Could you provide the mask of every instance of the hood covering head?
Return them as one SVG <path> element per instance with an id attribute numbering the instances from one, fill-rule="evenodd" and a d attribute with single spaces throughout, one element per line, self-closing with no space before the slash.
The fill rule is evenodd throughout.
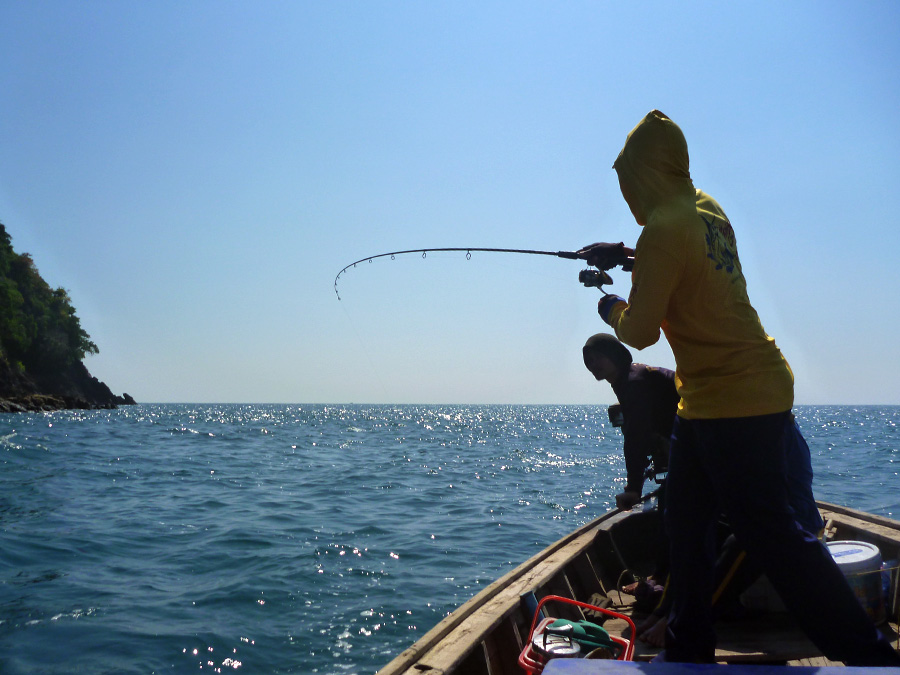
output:
<path id="1" fill-rule="evenodd" d="M 632 363 L 632 356 L 630 352 L 615 336 L 607 334 L 601 333 L 592 336 L 587 340 L 583 348 L 583 352 L 595 353 L 606 357 L 614 364 L 619 371 L 624 372 L 628 370 Z"/>
<path id="2" fill-rule="evenodd" d="M 646 225 L 652 212 L 663 205 L 686 198 L 693 202 L 696 194 L 689 172 L 689 158 L 687 144 L 682 131 L 673 121 L 660 111 L 654 110 L 645 116 L 629 134 L 624 146 L 613 165 L 618 175 L 623 194 L 639 225 Z"/>

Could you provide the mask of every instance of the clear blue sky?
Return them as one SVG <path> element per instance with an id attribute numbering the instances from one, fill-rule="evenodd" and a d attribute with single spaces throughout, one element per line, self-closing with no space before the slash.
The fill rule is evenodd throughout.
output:
<path id="1" fill-rule="evenodd" d="M 86 366 L 117 393 L 128 392 L 141 402 L 333 402 L 576 403 L 613 401 L 608 385 L 595 383 L 580 362 L 584 339 L 605 329 L 596 314 L 597 291 L 577 284 L 578 263 L 544 257 L 449 254 L 379 260 L 344 274 L 335 298 L 333 279 L 342 266 L 365 256 L 406 248 L 458 246 L 567 250 L 595 241 L 635 241 L 638 233 L 610 167 L 628 132 L 647 111 L 658 107 L 680 124 L 688 139 L 695 184 L 719 199 L 734 224 L 751 300 L 795 370 L 797 403 L 900 403 L 897 194 L 900 183 L 900 2 L 415 2 L 140 2 L 4 0 L 0 7 L 0 215 L 18 251 L 30 252 L 47 282 L 68 289 L 84 327 L 101 349 Z M 634 358 L 655 365 L 674 366 L 665 338 Z M 620 271 L 611 290 L 627 295 L 629 279 Z"/>

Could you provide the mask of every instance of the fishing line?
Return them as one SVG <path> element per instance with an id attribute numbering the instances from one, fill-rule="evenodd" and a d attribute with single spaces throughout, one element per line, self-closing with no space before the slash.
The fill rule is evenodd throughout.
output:
<path id="1" fill-rule="evenodd" d="M 365 357 L 368 362 L 371 371 L 374 373 L 382 392 L 384 403 L 389 402 L 388 391 L 381 373 L 375 365 L 371 352 L 368 347 L 368 343 L 363 341 L 346 307 L 342 305 L 343 310 L 360 347 L 360 351 Z"/>
<path id="2" fill-rule="evenodd" d="M 416 253 L 421 253 L 422 258 L 427 258 L 427 253 L 436 252 L 466 252 L 466 259 L 470 261 L 472 252 L 507 253 L 552 256 L 566 259 L 577 260 L 581 259 L 575 251 L 548 251 L 524 249 L 491 248 L 469 247 L 450 247 L 448 248 L 436 248 L 414 249 L 385 253 L 366 257 L 349 264 L 339 271 L 334 280 L 334 288 L 337 298 L 341 299 L 338 290 L 338 280 L 344 272 L 360 263 L 367 262 L 371 263 L 375 259 L 389 256 L 393 260 L 395 256 Z"/>

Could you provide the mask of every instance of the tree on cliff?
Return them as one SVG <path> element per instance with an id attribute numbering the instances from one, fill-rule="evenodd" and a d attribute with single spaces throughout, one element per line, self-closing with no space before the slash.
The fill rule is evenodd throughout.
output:
<path id="1" fill-rule="evenodd" d="M 18 254 L 13 249 L 10 237 L 4 225 L 0 222 L 0 356 L 20 372 L 41 375 L 61 371 L 79 362 L 88 354 L 96 354 L 99 350 L 81 326 L 66 290 L 62 288 L 52 289 L 40 275 L 30 255 L 26 253 Z"/>

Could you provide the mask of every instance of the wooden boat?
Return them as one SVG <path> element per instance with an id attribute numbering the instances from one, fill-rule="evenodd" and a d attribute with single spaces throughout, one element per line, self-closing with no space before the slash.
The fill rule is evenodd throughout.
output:
<path id="1" fill-rule="evenodd" d="M 639 567 L 650 558 L 636 513 L 616 509 L 571 533 L 499 579 L 448 616 L 379 671 L 379 675 L 524 675 L 517 659 L 527 643 L 533 615 L 524 599 L 533 594 L 538 600 L 550 595 L 596 604 L 600 596 L 610 598 L 614 609 L 640 620 L 634 609 L 634 599 L 620 592 L 622 586 L 645 573 Z M 784 612 L 761 611 L 741 620 L 717 623 L 718 644 L 716 661 L 732 664 L 775 664 L 818 666 L 841 665 L 827 661 Z M 892 570 L 884 620 L 879 627 L 891 640 L 900 640 L 897 623 L 900 606 L 896 562 L 900 557 L 900 522 L 824 502 L 817 503 L 825 521 L 827 541 L 861 541 L 876 545 Z M 585 617 L 583 609 L 567 603 L 548 603 L 551 616 L 576 620 Z M 627 624 L 621 619 L 609 619 L 603 624 L 612 636 L 631 638 Z M 634 661 L 648 661 L 659 651 L 635 640 Z M 882 582 L 882 572 L 874 572 Z"/>

